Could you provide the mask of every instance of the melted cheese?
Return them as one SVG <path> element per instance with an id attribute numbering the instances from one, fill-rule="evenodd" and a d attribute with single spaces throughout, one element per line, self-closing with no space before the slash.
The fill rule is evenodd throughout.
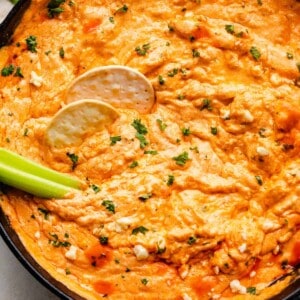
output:
<path id="1" fill-rule="evenodd" d="M 125 9 L 121 2 L 77 0 L 72 5 L 62 4 L 64 12 L 51 19 L 47 16 L 47 1 L 34 0 L 14 36 L 14 43 L 0 50 L 1 69 L 11 64 L 21 68 L 24 79 L 17 76 L 0 76 L 1 116 L 1 145 L 56 170 L 73 175 L 87 182 L 88 188 L 68 199 L 39 199 L 11 189 L 2 196 L 1 206 L 26 247 L 38 262 L 54 277 L 85 298 L 98 299 L 107 294 L 113 299 L 241 299 L 241 295 L 264 300 L 288 284 L 288 279 L 266 289 L 271 281 L 287 272 L 286 265 L 299 263 L 300 217 L 299 191 L 300 140 L 299 73 L 300 51 L 298 46 L 300 3 L 294 0 L 284 1 L 263 0 L 261 5 L 256 1 L 225 1 L 155 0 L 144 2 L 127 0 Z M 87 138 L 80 146 L 60 149 L 49 149 L 44 142 L 45 131 L 53 116 L 66 102 L 66 90 L 75 77 L 94 67 L 113 64 L 125 65 L 139 70 L 152 82 L 156 95 L 156 106 L 150 114 L 141 115 L 133 109 L 119 108 L 120 118 L 112 125 Z M 28 50 L 25 41 L 30 35 L 36 36 L 37 46 L 34 54 Z M 147 128 L 147 133 L 138 138 L 133 123 L 138 120 Z M 78 162 L 73 170 L 68 152 L 78 156 Z M 112 145 L 110 137 L 121 136 L 121 140 Z M 49 212 L 46 218 L 39 208 Z M 64 58 L 60 54 L 60 48 L 64 49 Z"/>

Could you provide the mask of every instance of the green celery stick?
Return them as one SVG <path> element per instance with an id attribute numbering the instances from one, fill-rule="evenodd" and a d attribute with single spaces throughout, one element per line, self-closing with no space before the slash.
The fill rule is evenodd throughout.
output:
<path id="1" fill-rule="evenodd" d="M 0 163 L 10 166 L 16 169 L 25 173 L 31 174 L 35 176 L 43 178 L 49 181 L 52 181 L 59 184 L 77 189 L 81 188 L 82 184 L 79 180 L 45 167 L 38 164 L 30 160 L 10 151 L 0 147 Z"/>
<path id="2" fill-rule="evenodd" d="M 2 162 L 0 162 L 0 181 L 5 184 L 9 185 L 39 197 L 46 198 L 64 198 L 66 194 L 73 190 L 72 188 L 34 175 L 17 169 L 13 167 L 9 166 Z"/>

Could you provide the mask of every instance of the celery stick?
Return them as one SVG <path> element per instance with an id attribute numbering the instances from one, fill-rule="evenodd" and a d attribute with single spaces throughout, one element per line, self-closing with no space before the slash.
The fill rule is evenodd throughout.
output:
<path id="1" fill-rule="evenodd" d="M 40 165 L 30 160 L 10 151 L 0 147 L 0 162 L 13 167 L 19 170 L 35 176 L 43 178 L 47 180 L 52 181 L 61 185 L 68 186 L 76 189 L 80 189 L 82 183 L 77 179 L 50 169 Z"/>
<path id="2" fill-rule="evenodd" d="M 27 173 L 22 170 L 17 169 L 6 164 L 0 161 L 0 181 L 5 184 L 9 185 L 39 197 L 46 198 L 63 198 L 69 192 L 73 190 L 72 188 L 37 176 Z"/>

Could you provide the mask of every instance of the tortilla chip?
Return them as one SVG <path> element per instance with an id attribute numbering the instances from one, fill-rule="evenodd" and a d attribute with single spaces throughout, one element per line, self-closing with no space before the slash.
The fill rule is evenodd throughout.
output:
<path id="1" fill-rule="evenodd" d="M 67 105 L 58 112 L 53 118 L 46 131 L 46 142 L 51 146 L 58 148 L 68 146 L 78 145 L 83 142 L 84 139 L 96 132 L 113 123 L 118 118 L 119 114 L 113 107 L 108 104 L 98 100 L 87 99 L 83 99 Z"/>
<path id="2" fill-rule="evenodd" d="M 92 69 L 78 77 L 70 86 L 67 93 L 67 103 L 87 98 L 90 99 L 98 99 L 110 104 L 115 107 L 122 108 L 134 109 L 138 111 L 142 114 L 150 113 L 155 101 L 155 96 L 153 88 L 148 79 L 142 74 L 134 69 L 123 66 L 105 66 Z"/>

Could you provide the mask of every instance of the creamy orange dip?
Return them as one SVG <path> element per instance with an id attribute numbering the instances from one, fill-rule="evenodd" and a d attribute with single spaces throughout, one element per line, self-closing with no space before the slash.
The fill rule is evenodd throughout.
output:
<path id="1" fill-rule="evenodd" d="M 68 0 L 59 6 L 59 13 L 49 16 L 48 1 L 34 0 L 14 35 L 12 44 L 0 50 L 1 146 L 60 172 L 67 173 L 87 183 L 87 188 L 64 199 L 41 199 L 4 186 L 0 204 L 23 243 L 39 264 L 58 280 L 86 299 L 212 299 L 264 299 L 279 292 L 291 278 L 267 288 L 273 280 L 291 271 L 300 259 L 300 156 L 300 76 L 300 3 L 294 0 L 210 1 L 183 0 L 115 1 Z M 53 116 L 65 103 L 67 88 L 76 77 L 94 67 L 105 65 L 126 65 L 143 73 L 152 82 L 156 95 L 156 104 L 150 114 L 140 114 L 133 109 L 118 109 L 120 116 L 114 123 L 89 137 L 78 147 L 49 148 L 44 141 L 45 131 Z"/>

